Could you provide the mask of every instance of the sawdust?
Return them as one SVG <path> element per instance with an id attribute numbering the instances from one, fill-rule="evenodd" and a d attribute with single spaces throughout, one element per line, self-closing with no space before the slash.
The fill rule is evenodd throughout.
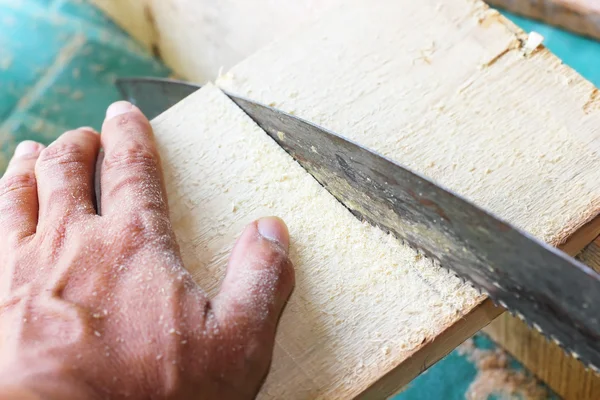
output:
<path id="1" fill-rule="evenodd" d="M 516 371 L 509 368 L 509 357 L 502 349 L 489 350 L 476 348 L 473 339 L 469 339 L 458 347 L 459 354 L 465 355 L 470 361 L 474 363 L 478 371 L 477 375 L 469 387 L 465 395 L 466 400 L 487 400 L 492 395 L 499 399 L 506 400 L 543 400 L 548 399 L 549 394 L 547 390 L 536 381 L 534 377 L 528 375 L 522 371 Z"/>
<path id="2" fill-rule="evenodd" d="M 586 102 L 583 107 L 585 114 L 589 114 L 593 111 L 597 109 L 599 109 L 600 111 L 600 90 L 596 88 L 593 88 L 590 94 L 589 98 Z"/>

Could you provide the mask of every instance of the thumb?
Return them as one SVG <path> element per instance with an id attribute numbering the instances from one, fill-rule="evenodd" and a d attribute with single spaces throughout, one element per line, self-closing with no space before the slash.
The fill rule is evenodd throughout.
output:
<path id="1" fill-rule="evenodd" d="M 212 301 L 215 312 L 221 324 L 234 326 L 238 329 L 244 330 L 246 334 L 267 333 L 274 335 L 277 323 L 294 285 L 294 270 L 288 257 L 289 235 L 287 227 L 283 221 L 276 217 L 265 217 L 248 225 L 238 240 L 232 252 L 227 269 L 227 272 L 219 293 Z"/>

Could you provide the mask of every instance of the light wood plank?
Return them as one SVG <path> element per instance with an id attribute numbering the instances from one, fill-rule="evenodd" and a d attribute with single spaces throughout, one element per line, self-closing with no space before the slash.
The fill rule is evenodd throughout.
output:
<path id="1" fill-rule="evenodd" d="M 595 271 L 600 273 L 600 237 L 595 239 L 595 241 L 591 243 L 578 255 L 578 259 L 595 270 Z"/>
<path id="2" fill-rule="evenodd" d="M 600 3 L 596 0 L 486 0 L 490 5 L 508 10 L 513 12 L 519 14 L 570 30 L 574 32 L 595 38 L 600 39 Z"/>
<path id="3" fill-rule="evenodd" d="M 582 123 L 593 137 L 597 138 L 598 128 L 583 122 L 592 115 L 598 120 L 597 89 L 563 66 L 545 48 L 527 57 L 520 56 L 518 49 L 497 52 L 491 65 L 477 62 L 477 57 L 470 58 L 478 45 L 487 50 L 495 46 L 501 34 L 497 33 L 488 40 L 483 31 L 473 35 L 476 43 L 465 50 L 460 46 L 465 42 L 452 43 L 448 31 L 444 37 L 439 22 L 434 32 L 441 35 L 430 39 L 430 45 L 425 44 L 426 36 L 408 35 L 398 39 L 391 31 L 379 32 L 381 40 L 388 40 L 387 50 L 373 38 L 362 40 L 365 30 L 353 25 L 356 35 L 327 37 L 327 42 L 315 50 L 318 54 L 305 60 L 295 57 L 295 46 L 303 47 L 319 38 L 303 33 L 283 43 L 272 45 L 243 62 L 219 81 L 226 88 L 288 110 L 329 127 L 417 169 L 502 216 L 522 228 L 574 255 L 598 234 L 598 220 L 569 227 L 571 221 L 597 215 L 597 199 L 583 203 L 579 212 L 569 217 L 562 212 L 574 205 L 569 194 L 555 192 L 555 200 L 545 197 L 573 175 L 571 171 L 554 169 L 568 165 L 558 149 L 560 137 L 574 139 L 573 145 L 564 145 L 573 150 L 585 142 L 574 126 Z M 597 378 L 559 348 L 509 315 L 505 315 L 487 329 L 489 334 L 562 395 L 597 395 Z M 519 32 L 513 25 L 489 12 L 480 15 L 473 11 L 484 31 L 503 23 L 508 32 Z M 499 169 L 505 172 L 504 178 L 478 175 L 478 184 L 470 185 L 463 172 L 490 171 L 492 176 L 498 169 L 489 167 L 496 158 L 504 161 Z M 593 142 L 581 156 L 572 155 L 592 177 L 596 157 Z M 395 44 L 399 50 L 413 48 L 411 65 L 410 55 L 391 57 Z M 383 64 L 362 67 L 368 57 L 379 57 Z M 477 136 L 485 138 L 484 148 L 472 149 L 472 140 L 477 141 Z M 437 10 L 446 18 L 452 18 L 451 5 Z M 541 141 L 558 151 L 548 158 Z M 456 173 L 451 162 L 457 159 L 466 160 Z M 541 176 L 551 170 L 563 177 L 548 179 Z M 556 103 L 545 100 L 564 95 L 569 98 Z M 420 34 L 427 31 L 427 23 L 419 21 L 424 29 L 414 29 Z M 381 21 L 378 17 L 366 13 L 365 20 Z M 451 136 L 454 143 L 441 143 L 439 139 Z M 446 159 L 434 150 L 445 151 L 452 155 Z M 507 146 L 501 143 L 501 137 L 512 137 Z M 588 185 L 598 187 L 598 180 L 593 178 Z M 457 71 L 465 73 L 464 77 L 450 75 Z M 370 44 L 355 52 L 361 42 Z M 551 212 L 548 200 L 558 207 Z M 413 132 L 407 138 L 405 125 Z M 544 221 L 538 219 L 545 214 L 551 218 Z M 558 214 L 566 218 L 556 224 Z M 456 51 L 453 56 L 447 55 L 454 47 Z M 509 184 L 501 190 L 502 180 Z M 296 98 L 290 99 L 289 93 L 296 93 Z M 382 123 L 369 113 L 379 116 Z M 415 18 L 412 10 L 405 11 Z M 435 80 L 436 73 L 443 81 Z"/>
<path id="4" fill-rule="evenodd" d="M 464 0 L 410 2 L 398 1 L 348 2 L 296 34 L 272 44 L 240 63 L 216 82 L 225 89 L 277 107 L 323 125 L 418 171 L 543 240 L 558 247 L 598 214 L 600 203 L 597 166 L 600 161 L 600 110 L 595 87 L 543 48 L 527 56 L 522 44 L 528 37 L 506 19 L 480 2 Z M 591 229 L 584 243 L 590 243 L 596 236 Z"/>

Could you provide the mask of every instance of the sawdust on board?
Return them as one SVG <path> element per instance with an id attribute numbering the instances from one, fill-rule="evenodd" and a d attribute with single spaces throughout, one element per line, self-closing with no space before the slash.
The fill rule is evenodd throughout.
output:
<path id="1" fill-rule="evenodd" d="M 460 355 L 464 355 L 475 364 L 478 372 L 474 380 L 469 387 L 465 395 L 466 400 L 486 400 L 493 395 L 502 400 L 543 400 L 548 399 L 549 394 L 547 390 L 536 381 L 534 377 L 528 375 L 522 371 L 516 371 L 509 368 L 509 358 L 507 354 L 500 349 L 489 350 L 476 348 L 473 338 L 469 339 L 457 348 Z"/>

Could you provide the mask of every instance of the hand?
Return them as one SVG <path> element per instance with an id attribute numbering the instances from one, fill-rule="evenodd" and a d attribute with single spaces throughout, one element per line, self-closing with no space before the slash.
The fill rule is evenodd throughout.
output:
<path id="1" fill-rule="evenodd" d="M 244 230 L 234 248 L 219 295 L 210 300 L 183 267 L 169 217 L 160 161 L 149 122 L 137 108 L 123 101 L 110 106 L 100 135 L 88 127 L 66 132 L 47 148 L 31 141 L 19 144 L 0 185 L 0 398 L 88 399 L 123 398 L 133 399 L 250 398 L 256 394 L 269 369 L 277 322 L 294 284 L 293 269 L 287 255 L 289 240 L 286 224 L 274 216 L 253 222 Z M 99 147 L 106 153 L 101 168 L 101 216 L 95 211 L 94 172 Z"/>

